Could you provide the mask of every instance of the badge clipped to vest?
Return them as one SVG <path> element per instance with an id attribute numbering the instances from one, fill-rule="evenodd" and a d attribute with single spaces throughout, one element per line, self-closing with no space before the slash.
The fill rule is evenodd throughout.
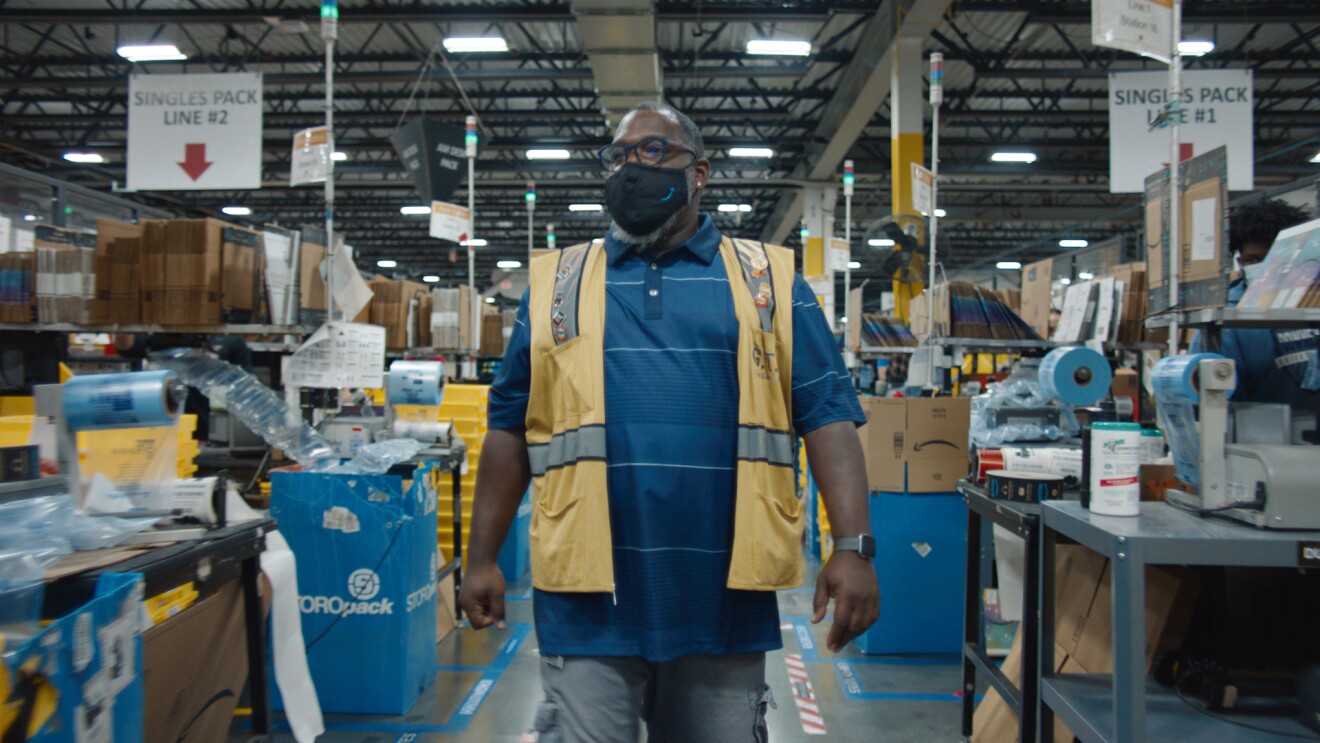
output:
<path id="1" fill-rule="evenodd" d="M 555 338 L 557 342 L 562 342 L 567 339 L 568 332 L 564 324 L 566 319 L 566 315 L 562 311 L 556 310 L 552 316 L 553 332 Z"/>
<path id="2" fill-rule="evenodd" d="M 770 284 L 766 282 L 761 282 L 758 288 L 758 292 L 754 299 L 756 307 L 760 309 L 768 308 L 772 294 L 772 290 Z"/>
<path id="3" fill-rule="evenodd" d="M 768 261 L 764 255 L 754 255 L 750 260 L 751 275 L 756 278 L 764 276 L 768 268 Z"/>

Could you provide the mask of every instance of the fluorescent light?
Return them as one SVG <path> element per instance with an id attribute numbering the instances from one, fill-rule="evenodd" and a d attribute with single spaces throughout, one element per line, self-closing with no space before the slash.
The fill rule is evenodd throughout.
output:
<path id="1" fill-rule="evenodd" d="M 1309 161 L 1312 163 L 1320 164 L 1320 153 L 1318 153 Z"/>
<path id="2" fill-rule="evenodd" d="M 348 153 L 340 151 L 336 151 L 332 153 L 331 158 L 334 161 L 347 161 L 349 158 Z"/>
<path id="3" fill-rule="evenodd" d="M 102 155 L 94 153 L 68 152 L 63 155 L 64 160 L 76 163 L 102 163 L 105 161 Z"/>
<path id="4" fill-rule="evenodd" d="M 571 155 L 570 151 L 566 149 L 529 149 L 526 153 L 527 158 L 533 160 L 558 160 L 569 159 Z"/>
<path id="5" fill-rule="evenodd" d="M 1018 261 L 1001 261 L 996 263 L 996 268 L 1002 270 L 1016 270 L 1021 269 L 1021 263 Z"/>
<path id="6" fill-rule="evenodd" d="M 886 238 L 876 238 L 868 240 L 868 245 L 872 247 L 891 247 L 895 245 L 895 240 Z"/>
<path id="7" fill-rule="evenodd" d="M 188 59 L 187 55 L 181 52 L 174 44 L 156 44 L 154 45 L 128 45 L 118 47 L 117 51 L 118 55 L 133 63 L 168 61 L 182 61 Z"/>
<path id="8" fill-rule="evenodd" d="M 1079 272 L 1078 278 L 1082 280 L 1091 280 L 1095 278 L 1095 274 L 1091 272 Z"/>
<path id="9" fill-rule="evenodd" d="M 578 203 L 580 204 L 570 204 L 568 208 L 570 212 L 598 212 L 603 211 L 603 206 L 600 204 Z"/>
<path id="10" fill-rule="evenodd" d="M 516 269 L 521 267 L 522 265 L 521 261 L 515 260 L 499 260 L 496 265 L 499 269 Z"/>
<path id="11" fill-rule="evenodd" d="M 1180 56 L 1198 57 L 1203 56 L 1213 51 L 1216 45 L 1213 41 L 1205 40 L 1181 40 L 1178 45 L 1178 51 Z"/>
<path id="12" fill-rule="evenodd" d="M 861 263 L 858 261 L 851 261 L 846 265 L 850 269 L 857 269 L 861 268 Z"/>
<path id="13" fill-rule="evenodd" d="M 38 220 L 38 216 L 34 214 L 25 214 L 23 220 L 29 222 L 33 222 Z"/>
<path id="14" fill-rule="evenodd" d="M 488 243 L 487 239 L 481 238 L 476 238 L 469 240 L 464 240 L 460 242 L 460 246 L 482 247 L 486 247 Z"/>
<path id="15" fill-rule="evenodd" d="M 744 213 L 749 213 L 753 211 L 752 205 L 748 204 L 738 204 L 738 211 Z"/>
<path id="16" fill-rule="evenodd" d="M 1084 239 L 1063 239 L 1059 241 L 1059 247 L 1068 248 L 1086 248 L 1090 243 Z"/>
<path id="17" fill-rule="evenodd" d="M 499 53 L 508 51 L 507 41 L 501 37 L 448 37 L 443 42 L 446 51 L 453 53 Z"/>
<path id="18" fill-rule="evenodd" d="M 251 215 L 252 211 L 249 207 L 241 206 L 226 206 L 221 208 L 221 212 L 227 215 L 234 216 L 247 216 Z"/>
<path id="19" fill-rule="evenodd" d="M 1037 159 L 1037 154 L 1030 152 L 1018 152 L 1002 151 L 991 154 L 991 160 L 995 162 L 1008 163 L 1020 163 L 1029 164 L 1034 163 Z"/>
<path id="20" fill-rule="evenodd" d="M 381 268 L 394 268 L 398 265 L 397 261 L 387 259 L 377 260 L 377 266 Z"/>
<path id="21" fill-rule="evenodd" d="M 1069 285 L 1072 283 L 1070 278 L 1062 278 L 1061 280 L 1060 278 L 1060 283 L 1064 285 Z"/>
<path id="22" fill-rule="evenodd" d="M 428 215 L 433 211 L 429 205 L 405 205 L 400 208 L 400 213 L 404 215 Z"/>
<path id="23" fill-rule="evenodd" d="M 731 147 L 728 152 L 729 156 L 733 157 L 748 158 L 769 158 L 774 156 L 774 150 L 767 147 Z"/>
<path id="24" fill-rule="evenodd" d="M 811 53 L 812 45 L 809 41 L 792 40 L 752 39 L 747 42 L 746 53 L 754 55 L 801 56 L 807 56 Z"/>
<path id="25" fill-rule="evenodd" d="M 937 218 L 943 218 L 947 216 L 947 211 L 941 208 L 937 208 L 934 213 Z"/>
<path id="26" fill-rule="evenodd" d="M 752 205 L 746 204 L 739 204 L 727 203 L 725 204 L 720 204 L 717 208 L 719 212 L 728 213 L 736 213 L 740 212 L 745 213 L 749 213 L 753 211 Z"/>
<path id="27" fill-rule="evenodd" d="M 484 301 L 488 304 L 494 304 L 496 301 L 494 297 L 490 297 L 486 297 Z"/>
<path id="28" fill-rule="evenodd" d="M 437 275 L 426 275 L 422 277 L 423 281 L 427 283 L 437 283 L 440 281 L 440 277 Z"/>
<path id="29" fill-rule="evenodd" d="M 841 317 L 840 320 L 841 323 L 845 324 L 849 321 L 847 317 Z"/>

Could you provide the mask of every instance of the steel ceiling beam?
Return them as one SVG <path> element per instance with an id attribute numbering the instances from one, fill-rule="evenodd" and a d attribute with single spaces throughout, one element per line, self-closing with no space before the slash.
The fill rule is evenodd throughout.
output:
<path id="1" fill-rule="evenodd" d="M 1254 25 L 1260 23 L 1282 24 L 1295 23 L 1312 23 L 1320 21 L 1320 7 L 1311 2 L 1263 2 L 1246 1 L 1234 3 L 1189 3 L 1183 10 L 1184 24 Z M 996 2 L 992 0 L 959 0 L 955 8 L 958 13 L 1027 13 L 1034 24 L 1089 25 L 1091 21 L 1090 2 L 1063 3 L 1059 2 Z"/>

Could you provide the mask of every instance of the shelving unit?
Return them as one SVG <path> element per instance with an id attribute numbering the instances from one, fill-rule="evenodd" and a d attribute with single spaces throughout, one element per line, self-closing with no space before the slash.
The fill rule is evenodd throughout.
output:
<path id="1" fill-rule="evenodd" d="M 1055 547 L 1065 537 L 1109 558 L 1113 577 L 1113 674 L 1105 676 L 1060 675 L 1042 670 L 1039 730 L 1052 730 L 1055 714 L 1085 743 L 1140 743 L 1170 740 L 1258 741 L 1284 740 L 1210 718 L 1182 701 L 1174 692 L 1151 684 L 1146 675 L 1146 590 L 1145 567 L 1151 565 L 1221 566 L 1298 568 L 1302 544 L 1320 541 L 1320 532 L 1284 532 L 1258 529 L 1218 519 L 1199 517 L 1160 502 L 1142 502 L 1139 517 L 1095 516 L 1077 502 L 1055 501 L 1041 505 L 1043 537 L 1040 647 L 1053 648 L 1055 641 Z M 1249 723 L 1288 735 L 1312 735 L 1295 717 L 1252 715 Z"/>
<path id="2" fill-rule="evenodd" d="M 1147 318 L 1146 328 L 1167 328 L 1175 318 L 1182 325 L 1204 326 L 1211 325 L 1232 328 L 1265 328 L 1314 327 L 1320 325 L 1320 308 L 1209 308 L 1183 312 L 1167 313 Z"/>
<path id="3" fill-rule="evenodd" d="M 154 334 L 205 334 L 254 336 L 275 335 L 308 335 L 316 331 L 316 326 L 292 325 L 242 324 L 169 325 L 149 324 L 99 324 L 39 323 L 0 323 L 0 331 L 11 332 L 113 333 Z"/>

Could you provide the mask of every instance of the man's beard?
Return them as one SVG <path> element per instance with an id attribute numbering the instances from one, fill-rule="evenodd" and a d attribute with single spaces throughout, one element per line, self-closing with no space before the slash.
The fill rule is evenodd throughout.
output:
<path id="1" fill-rule="evenodd" d="M 658 228 L 643 235 L 635 235 L 626 230 L 616 223 L 611 224 L 610 233 L 616 240 L 626 245 L 639 248 L 647 248 L 659 242 L 670 233 L 681 215 L 681 211 L 671 216 Z M 695 168 L 688 167 L 686 175 L 688 195 L 688 204 L 691 204 L 696 197 L 695 186 Z"/>

